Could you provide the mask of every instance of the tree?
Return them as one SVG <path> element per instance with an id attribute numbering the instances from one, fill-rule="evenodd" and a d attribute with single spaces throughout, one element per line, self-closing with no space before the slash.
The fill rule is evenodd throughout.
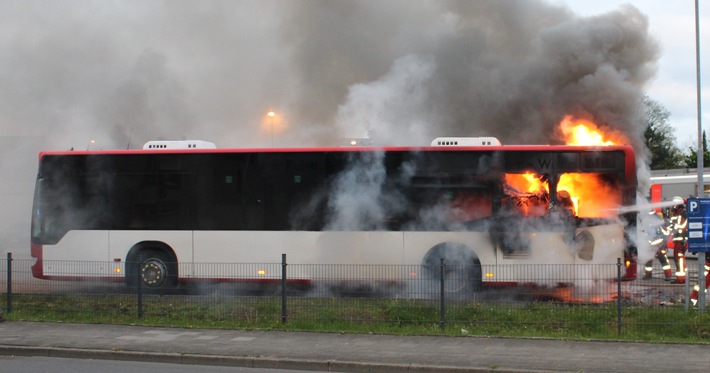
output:
<path id="1" fill-rule="evenodd" d="M 690 154 L 684 157 L 685 167 L 690 168 L 697 168 L 698 164 L 697 163 L 697 150 L 690 146 L 689 151 Z M 703 168 L 710 166 L 710 153 L 708 150 L 708 145 L 705 131 L 703 131 L 702 134 L 703 161 Z"/>
<path id="2" fill-rule="evenodd" d="M 648 96 L 644 96 L 644 108 L 645 112 L 646 128 L 644 132 L 644 141 L 651 154 L 651 162 L 650 167 L 652 170 L 665 169 L 670 169 L 682 167 L 687 160 L 683 156 L 680 149 L 675 145 L 676 141 L 672 128 L 669 123 L 670 113 L 666 108 L 656 101 L 652 100 Z"/>

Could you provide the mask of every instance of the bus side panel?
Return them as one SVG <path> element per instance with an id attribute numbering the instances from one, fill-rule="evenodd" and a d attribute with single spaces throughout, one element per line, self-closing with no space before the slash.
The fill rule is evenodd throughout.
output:
<path id="1" fill-rule="evenodd" d="M 356 232 L 280 231 L 195 231 L 195 270 L 193 274 L 196 278 L 210 278 L 221 277 L 222 270 L 211 268 L 201 263 L 233 263 L 237 264 L 228 275 L 232 277 L 252 278 L 257 277 L 257 270 L 262 273 L 259 278 L 271 279 L 280 277 L 280 264 L 283 253 L 287 255 L 289 278 L 300 278 L 313 279 L 325 277 L 325 271 L 334 269 L 323 265 L 353 265 L 348 269 L 346 277 L 361 279 L 392 277 L 391 273 L 378 273 L 376 268 L 387 269 L 385 265 L 402 265 L 402 232 Z M 259 268 L 247 264 L 260 264 Z M 375 266 L 369 268 L 363 265 Z"/>
<path id="2" fill-rule="evenodd" d="M 567 244 L 561 232 L 529 232 L 525 234 L 530 247 L 527 251 L 508 255 L 502 250 L 498 250 L 498 264 L 504 265 L 499 268 L 483 268 L 491 274 L 485 280 L 496 282 L 534 283 L 540 285 L 555 285 L 562 282 L 571 282 L 578 283 L 585 280 L 595 281 L 600 279 L 609 280 L 616 278 L 616 268 L 617 258 L 624 258 L 625 241 L 623 224 L 607 224 L 577 229 L 577 236 L 583 231 L 589 232 L 594 239 L 588 242 L 593 244 L 592 258 L 588 260 L 580 258 L 580 251 L 583 245 L 576 247 L 574 243 Z"/>
<path id="3" fill-rule="evenodd" d="M 346 232 L 320 232 L 315 250 L 311 252 L 310 263 L 336 264 L 381 265 L 399 265 L 404 264 L 403 259 L 403 233 L 399 231 L 387 232 L 383 231 L 365 232 L 348 231 Z"/>
<path id="4" fill-rule="evenodd" d="M 192 270 L 183 266 L 193 262 L 192 235 L 192 231 L 149 231 L 141 230 L 131 231 L 125 230 L 123 231 L 111 231 L 109 238 L 109 260 L 114 260 L 119 259 L 125 262 L 129 250 L 135 245 L 144 241 L 152 241 L 163 242 L 174 251 L 180 266 L 179 274 L 180 278 L 191 272 Z"/>
<path id="5" fill-rule="evenodd" d="M 579 263 L 598 264 L 606 264 L 613 265 L 617 263 L 617 259 L 624 259 L 624 252 L 627 244 L 625 240 L 623 224 L 607 224 L 583 228 L 590 232 L 594 238 L 595 244 L 594 257 L 589 261 L 578 260 Z"/>
<path id="6" fill-rule="evenodd" d="M 434 247 L 442 243 L 456 243 L 465 245 L 470 248 L 479 259 L 482 265 L 490 265 L 496 263 L 495 251 L 487 234 L 480 232 L 444 232 L 439 231 L 435 232 L 405 232 L 404 263 L 420 265 L 428 251 Z"/>
<path id="7" fill-rule="evenodd" d="M 505 233 L 515 234 L 514 238 L 509 238 L 510 242 L 520 242 L 521 246 L 517 247 L 509 245 L 496 251 L 497 257 L 496 266 L 484 267 L 484 281 L 506 284 L 530 284 L 555 286 L 559 280 L 569 278 L 574 271 L 571 265 L 576 262 L 576 256 L 564 241 L 562 232 L 552 232 L 548 231 L 536 232 L 519 232 L 512 229 Z"/>
<path id="8" fill-rule="evenodd" d="M 108 231 L 104 230 L 76 230 L 68 232 L 56 245 L 43 244 L 43 259 L 47 261 L 56 260 L 79 261 L 105 261 L 109 260 L 108 249 Z"/>
<path id="9" fill-rule="evenodd" d="M 43 245 L 42 257 L 43 261 L 43 275 L 47 276 L 68 277 L 107 276 L 112 274 L 112 269 L 106 264 L 109 260 L 108 249 L 108 231 L 103 230 L 99 231 L 91 230 L 87 231 L 70 231 L 55 245 Z M 82 262 L 94 262 L 91 266 Z"/>
<path id="10" fill-rule="evenodd" d="M 218 262 L 227 263 L 280 263 L 282 254 L 287 254 L 288 264 L 318 264 L 395 265 L 402 264 L 402 232 L 352 232 L 328 231 L 324 232 L 314 231 L 195 231 L 195 262 L 202 263 Z"/>
<path id="11" fill-rule="evenodd" d="M 198 263 L 280 263 L 282 254 L 287 254 L 289 264 L 300 259 L 304 254 L 303 250 L 314 247 L 317 232 L 288 232 L 266 231 L 226 231 L 194 231 L 194 238 L 195 251 L 193 260 Z"/>

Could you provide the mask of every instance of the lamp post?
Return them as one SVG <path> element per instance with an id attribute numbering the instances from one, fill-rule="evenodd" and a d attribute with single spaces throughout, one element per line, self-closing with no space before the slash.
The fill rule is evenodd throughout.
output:
<path id="1" fill-rule="evenodd" d="M 704 151 L 702 137 L 701 80 L 700 53 L 700 36 L 699 13 L 699 0 L 695 0 L 695 17 L 696 65 L 696 73 L 697 125 L 698 136 L 697 155 L 697 172 L 698 176 L 697 187 L 697 198 L 705 198 L 705 189 L 703 177 L 704 171 Z M 706 279 L 704 275 L 703 277 L 707 252 L 698 252 L 698 279 L 699 293 L 698 298 L 699 312 L 704 312 L 706 303 L 705 285 Z"/>
<path id="2" fill-rule="evenodd" d="M 271 147 L 275 146 L 274 145 L 274 118 L 276 115 L 276 113 L 272 111 L 269 111 L 267 114 L 268 118 L 269 116 L 271 135 Z"/>
<path id="3" fill-rule="evenodd" d="M 87 149 L 86 149 L 87 151 L 90 150 L 90 146 L 95 143 L 95 140 L 92 139 L 92 141 L 91 139 L 87 145 Z"/>

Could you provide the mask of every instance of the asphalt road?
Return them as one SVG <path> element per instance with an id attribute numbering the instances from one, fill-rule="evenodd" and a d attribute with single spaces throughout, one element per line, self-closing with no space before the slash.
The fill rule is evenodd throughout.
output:
<path id="1" fill-rule="evenodd" d="M 34 356 L 164 363 L 175 364 L 349 372 L 568 372 L 696 372 L 708 370 L 710 344 L 658 344 L 627 342 L 585 341 L 568 341 L 541 339 L 495 338 L 469 336 L 453 337 L 371 335 L 326 333 L 163 328 L 118 325 L 100 325 L 6 321 L 0 324 L 0 356 Z"/>
<path id="2" fill-rule="evenodd" d="M 119 361 L 97 360 L 73 358 L 57 358 L 30 356 L 22 356 L 4 357 L 0 356 L 0 373 L 44 373 L 48 372 L 57 373 L 120 373 L 129 372 L 152 373 L 191 373 L 197 371 L 201 373 L 305 373 L 310 371 L 299 371 L 283 369 L 267 369 L 201 365 L 189 365 L 132 361 Z"/>

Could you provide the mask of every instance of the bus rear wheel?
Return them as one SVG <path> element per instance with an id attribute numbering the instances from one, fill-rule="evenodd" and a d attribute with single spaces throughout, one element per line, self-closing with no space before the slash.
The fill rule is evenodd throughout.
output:
<path id="1" fill-rule="evenodd" d="M 442 277 L 441 259 L 444 259 L 444 270 L 443 274 L 444 286 L 444 291 L 447 293 L 463 295 L 471 295 L 480 290 L 482 286 L 482 270 L 480 261 L 470 248 L 462 244 L 448 242 L 437 245 L 430 249 L 422 260 L 422 271 L 425 276 L 432 281 L 439 283 Z"/>

